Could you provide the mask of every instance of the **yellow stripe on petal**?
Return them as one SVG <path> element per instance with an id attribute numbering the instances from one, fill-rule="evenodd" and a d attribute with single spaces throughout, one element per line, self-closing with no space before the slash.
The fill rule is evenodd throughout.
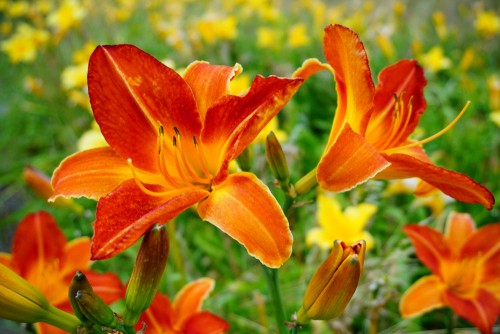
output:
<path id="1" fill-rule="evenodd" d="M 443 299 L 443 291 L 445 290 L 445 286 L 438 276 L 432 275 L 423 277 L 411 286 L 405 293 L 401 299 L 399 307 L 401 315 L 406 318 L 409 317 L 415 317 L 431 310 L 445 306 Z"/>
<path id="2" fill-rule="evenodd" d="M 247 250 L 249 254 L 255 257 L 268 267 L 276 268 L 281 266 L 291 254 L 292 236 L 286 219 L 278 203 L 269 190 L 255 175 L 248 173 L 237 173 L 231 175 L 223 182 L 215 186 L 209 197 L 201 202 L 198 207 L 198 211 L 201 218 L 211 223 L 243 245 Z"/>

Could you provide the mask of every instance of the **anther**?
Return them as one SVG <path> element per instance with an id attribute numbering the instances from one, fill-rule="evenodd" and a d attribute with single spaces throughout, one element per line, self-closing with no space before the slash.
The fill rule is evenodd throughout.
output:
<path id="1" fill-rule="evenodd" d="M 180 132 L 176 126 L 173 127 L 173 128 L 177 136 L 180 137 L 181 136 Z"/>
<path id="2" fill-rule="evenodd" d="M 177 139 L 174 135 L 173 137 L 173 146 L 176 147 L 177 147 Z"/>

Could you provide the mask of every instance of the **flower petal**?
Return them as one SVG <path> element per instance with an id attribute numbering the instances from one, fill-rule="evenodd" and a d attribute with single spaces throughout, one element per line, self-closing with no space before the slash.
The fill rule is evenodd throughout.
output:
<path id="1" fill-rule="evenodd" d="M 425 111 L 426 105 L 423 91 L 427 81 L 424 76 L 423 68 L 419 66 L 415 60 L 410 60 L 404 59 L 382 70 L 379 75 L 379 82 L 376 88 L 374 100 L 374 107 L 367 127 L 366 136 L 367 140 L 380 150 L 400 146 L 415 129 L 419 121 L 421 114 Z M 399 102 L 399 106 L 396 106 L 396 97 Z"/>
<path id="2" fill-rule="evenodd" d="M 120 157 L 115 151 L 108 147 L 93 149 L 76 153 L 64 159 L 54 173 L 52 180 L 52 185 L 54 189 L 54 195 L 48 200 L 53 201 L 59 197 L 79 197 L 83 196 L 94 199 L 98 199 L 103 196 L 109 193 L 125 180 L 132 178 L 132 174 L 125 160 Z"/>
<path id="3" fill-rule="evenodd" d="M 157 169 L 157 135 L 160 122 L 165 128 L 166 139 L 175 136 L 174 125 L 186 139 L 199 135 L 201 127 L 199 116 L 196 109 L 196 103 L 190 88 L 180 75 L 160 62 L 150 55 L 132 45 L 118 45 L 114 46 L 98 46 L 92 55 L 89 62 L 88 85 L 90 99 L 95 118 L 107 142 L 125 159 L 132 158 L 136 166 L 144 170 L 153 171 Z"/>
<path id="4" fill-rule="evenodd" d="M 185 320 L 194 314 L 200 311 L 203 302 L 208 296 L 215 286 L 215 281 L 210 278 L 202 278 L 185 285 L 177 294 L 173 303 L 173 307 L 177 315 L 175 321 L 178 326 L 181 327 Z"/>
<path id="5" fill-rule="evenodd" d="M 103 259 L 111 257 L 131 246 L 155 223 L 165 223 L 173 218 L 190 206 L 196 203 L 209 194 L 205 190 L 185 188 L 179 190 L 171 191 L 168 195 L 160 197 L 153 197 L 145 194 L 138 187 L 133 179 L 125 182 L 118 188 L 107 196 L 102 198 L 98 202 L 91 249 L 92 259 Z"/>
<path id="6" fill-rule="evenodd" d="M 254 256 L 267 266 L 275 268 L 280 267 L 291 255 L 292 235 L 289 229 L 288 222 L 279 205 L 266 186 L 255 175 L 248 173 L 237 173 L 231 175 L 222 183 L 215 186 L 210 196 L 199 204 L 198 209 L 201 218 L 210 222 L 244 246 L 250 255 Z"/>
<path id="7" fill-rule="evenodd" d="M 90 238 L 86 237 L 81 237 L 73 240 L 67 243 L 60 263 L 61 269 L 61 276 L 68 275 L 74 276 L 76 270 L 81 270 L 85 269 L 89 267 L 91 263 L 90 258 L 90 246 L 91 242 Z"/>
<path id="8" fill-rule="evenodd" d="M 333 69 L 330 65 L 325 63 L 321 63 L 318 59 L 312 58 L 311 58 L 304 61 L 301 67 L 297 69 L 294 73 L 292 77 L 295 78 L 301 78 L 305 80 L 306 80 L 317 72 L 325 70 L 329 70 L 333 75 Z"/>
<path id="9" fill-rule="evenodd" d="M 445 296 L 447 302 L 454 311 L 460 316 L 466 319 L 479 329 L 484 334 L 488 334 L 492 333 L 492 329 L 500 312 L 500 303 L 493 294 L 483 289 L 479 289 L 474 299 L 464 299 L 457 296 L 450 291 L 446 291 Z"/>
<path id="10" fill-rule="evenodd" d="M 418 316 L 431 310 L 445 306 L 443 299 L 443 294 L 446 288 L 446 287 L 439 277 L 434 275 L 426 276 L 421 278 L 408 289 L 401 298 L 399 305 L 401 315 L 405 318 Z"/>
<path id="11" fill-rule="evenodd" d="M 440 262 L 444 259 L 450 258 L 450 250 L 445 238 L 440 232 L 433 228 L 414 224 L 403 226 L 403 231 L 411 240 L 415 248 L 416 253 L 421 262 L 425 264 L 433 273 L 437 275 L 441 274 Z"/>
<path id="12" fill-rule="evenodd" d="M 445 235 L 449 245 L 453 245 L 451 248 L 458 256 L 463 246 L 468 242 L 466 241 L 475 233 L 476 229 L 475 222 L 469 214 L 465 213 L 461 213 L 451 212 L 448 216 L 446 224 Z"/>
<path id="13" fill-rule="evenodd" d="M 82 270 L 89 281 L 95 293 L 104 300 L 106 304 L 110 304 L 120 299 L 124 298 L 125 292 L 123 285 L 120 279 L 116 274 L 112 273 L 98 273 L 94 271 L 90 270 Z"/>
<path id="14" fill-rule="evenodd" d="M 142 313 L 139 321 L 135 327 L 138 332 L 142 328 L 144 323 L 145 323 L 148 329 L 148 333 L 163 333 L 172 328 L 175 318 L 175 314 L 170 301 L 166 296 L 158 292 L 157 292 L 150 306 L 146 311 Z"/>
<path id="15" fill-rule="evenodd" d="M 489 211 L 492 208 L 495 201 L 493 196 L 489 190 L 475 181 L 471 178 L 464 174 L 438 167 L 431 163 L 424 162 L 411 156 L 403 154 L 394 154 L 388 155 L 384 154 L 384 156 L 391 164 L 391 172 L 400 178 L 417 177 L 422 179 L 426 182 L 436 187 L 446 194 L 460 201 L 468 203 L 479 203 L 486 207 Z"/>
<path id="16" fill-rule="evenodd" d="M 324 52 L 327 60 L 334 70 L 338 101 L 335 117 L 328 142 L 328 147 L 332 144 L 342 129 L 345 123 L 349 123 L 354 131 L 364 136 L 369 116 L 372 108 L 375 88 L 373 83 L 365 49 L 357 34 L 348 28 L 340 25 L 331 25 L 325 28 L 324 45 Z"/>
<path id="17" fill-rule="evenodd" d="M 63 254 L 66 243 L 66 238 L 57 225 L 53 216 L 43 210 L 35 213 L 27 215 L 19 224 L 17 228 L 13 239 L 12 256 L 13 262 L 16 263 L 19 270 L 19 274 L 32 284 L 38 287 L 40 282 L 43 278 L 41 273 L 45 270 L 48 265 L 58 263 Z"/>
<path id="18" fill-rule="evenodd" d="M 280 78 L 272 76 L 267 78 L 256 76 L 248 92 L 244 97 L 228 95 L 221 98 L 218 103 L 208 109 L 202 134 L 201 140 L 205 147 L 205 152 L 221 152 L 220 156 L 216 154 L 212 157 L 207 157 L 210 171 L 220 172 L 219 176 L 215 178 L 216 183 L 222 180 L 227 176 L 227 166 L 230 160 L 235 159 L 255 138 L 259 133 L 284 106 L 295 93 L 303 81 L 302 79 L 294 79 Z"/>
<path id="19" fill-rule="evenodd" d="M 204 122 L 207 109 L 223 96 L 229 94 L 229 89 L 230 81 L 242 71 L 241 65 L 237 64 L 234 67 L 218 65 L 212 65 L 206 62 L 196 61 L 189 65 L 186 69 L 183 78 L 192 89 L 196 102 L 202 124 Z"/>
<path id="20" fill-rule="evenodd" d="M 333 145 L 328 148 L 318 164 L 317 175 L 318 182 L 324 189 L 337 192 L 345 191 L 351 189 L 357 185 L 364 182 L 373 177 L 379 172 L 389 166 L 389 164 L 376 149 L 361 136 L 352 130 L 348 123 L 346 124 Z"/>
<path id="21" fill-rule="evenodd" d="M 229 329 L 229 324 L 223 319 L 207 311 L 203 311 L 196 314 L 187 319 L 182 329 L 182 333 L 187 334 L 221 334 L 227 332 Z"/>

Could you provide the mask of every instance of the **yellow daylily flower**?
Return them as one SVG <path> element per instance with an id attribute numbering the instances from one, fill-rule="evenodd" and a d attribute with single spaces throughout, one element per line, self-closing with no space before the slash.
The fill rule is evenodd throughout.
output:
<path id="1" fill-rule="evenodd" d="M 423 65 L 425 69 L 431 72 L 438 72 L 450 68 L 452 64 L 451 60 L 444 55 L 444 49 L 440 46 L 433 46 L 427 53 L 422 55 L 420 60 Z"/>
<path id="2" fill-rule="evenodd" d="M 291 26 L 288 32 L 288 45 L 293 48 L 296 48 L 308 45 L 310 41 L 309 34 L 307 30 L 307 26 L 303 23 L 299 23 L 292 26 Z"/>
<path id="3" fill-rule="evenodd" d="M 476 29 L 480 35 L 488 37 L 496 35 L 500 33 L 500 17 L 493 11 L 482 11 L 478 13 L 475 23 Z"/>
<path id="4" fill-rule="evenodd" d="M 316 215 L 319 226 L 308 231 L 306 238 L 306 242 L 309 246 L 315 244 L 324 249 L 329 249 L 332 247 L 334 240 L 342 240 L 349 244 L 361 240 L 365 240 L 367 250 L 372 248 L 374 244 L 374 240 L 371 234 L 364 229 L 370 219 L 378 209 L 376 205 L 369 203 L 362 203 L 356 206 L 349 206 L 343 212 L 339 202 L 334 198 L 330 197 L 325 194 L 319 194 L 317 198 L 317 211 Z"/>

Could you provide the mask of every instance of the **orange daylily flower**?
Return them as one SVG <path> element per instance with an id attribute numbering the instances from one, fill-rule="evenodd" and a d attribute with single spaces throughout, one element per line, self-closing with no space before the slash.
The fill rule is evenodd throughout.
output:
<path id="1" fill-rule="evenodd" d="M 102 259 L 111 257 L 132 245 L 156 222 L 165 223 L 187 208 L 197 203 L 200 217 L 213 224 L 246 247 L 249 253 L 269 267 L 278 267 L 290 256 L 292 239 L 287 220 L 277 202 L 265 184 L 253 174 L 242 172 L 229 175 L 228 166 L 250 143 L 296 92 L 303 80 L 285 78 L 257 76 L 248 91 L 241 96 L 229 95 L 229 81 L 241 71 L 239 63 L 233 67 L 212 65 L 197 61 L 188 66 L 183 77 L 148 54 L 131 45 L 98 46 L 89 62 L 88 89 L 95 118 L 109 146 L 80 152 L 65 159 L 54 173 L 52 181 L 55 191 L 53 198 L 84 196 L 98 200 L 92 247 L 92 259 Z"/>
<path id="2" fill-rule="evenodd" d="M 457 121 L 458 117 L 447 127 L 435 135 L 422 141 L 417 142 L 408 138 L 415 129 L 426 107 L 423 91 L 427 82 L 422 69 L 415 60 L 402 60 L 382 70 L 378 77 L 378 86 L 374 85 L 365 49 L 357 34 L 348 28 L 340 25 L 331 25 L 325 28 L 324 47 L 325 56 L 329 64 L 324 64 L 315 59 L 308 59 L 293 76 L 306 79 L 318 71 L 329 70 L 334 74 L 338 99 L 338 105 L 327 146 L 317 167 L 317 181 L 325 189 L 337 192 L 348 190 L 371 178 L 390 179 L 417 177 L 424 181 L 422 187 L 433 186 L 457 200 L 469 203 L 480 203 L 488 209 L 492 208 L 494 201 L 493 195 L 485 188 L 466 175 L 438 167 L 431 162 L 421 146 L 445 132 Z"/>
<path id="3" fill-rule="evenodd" d="M 19 224 L 13 238 L 12 254 L 8 253 L 0 253 L 0 263 L 6 266 L 24 278 L 36 288 L 46 297 L 50 304 L 65 311 L 73 312 L 68 299 L 68 288 L 76 270 L 84 271 L 97 294 L 101 296 L 106 303 L 111 303 L 123 297 L 124 291 L 120 279 L 112 273 L 102 274 L 87 269 L 90 264 L 90 237 L 81 237 L 68 242 L 52 216 L 48 212 L 41 211 L 26 216 Z M 66 333 L 51 325 L 39 323 L 39 333 Z"/>
<path id="4" fill-rule="evenodd" d="M 201 306 L 203 301 L 213 289 L 214 285 L 214 281 L 209 278 L 202 278 L 187 284 L 182 290 L 177 293 L 173 303 L 165 296 L 161 293 L 157 293 L 151 305 L 142 315 L 136 327 L 137 330 L 141 329 L 145 323 L 148 334 L 187 334 L 191 333 L 202 334 L 221 334 L 227 332 L 229 325 L 225 320 L 207 311 L 202 311 Z"/>
<path id="5" fill-rule="evenodd" d="M 400 311 L 403 317 L 414 317 L 436 308 L 449 306 L 460 316 L 465 318 L 478 328 L 483 333 L 491 333 L 493 325 L 500 314 L 500 244 L 497 239 L 500 234 L 500 223 L 489 224 L 476 230 L 475 221 L 466 213 L 451 213 L 448 219 L 444 235 L 430 227 L 413 224 L 406 226 L 402 229 L 411 240 L 415 248 L 418 258 L 432 271 L 431 275 L 422 277 L 406 291 L 400 302 Z"/>

